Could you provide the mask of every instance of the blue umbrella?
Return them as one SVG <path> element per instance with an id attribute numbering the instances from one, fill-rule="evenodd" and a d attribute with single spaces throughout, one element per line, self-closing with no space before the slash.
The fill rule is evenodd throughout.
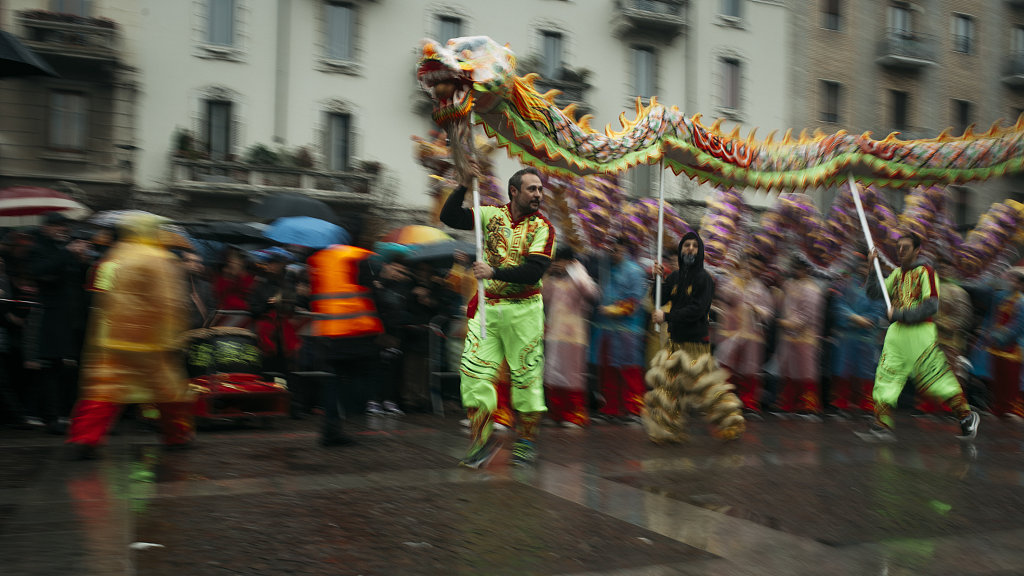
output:
<path id="1" fill-rule="evenodd" d="M 278 218 L 264 232 L 264 236 L 279 243 L 290 244 L 319 249 L 336 244 L 349 244 L 351 240 L 349 233 L 344 229 L 332 223 L 316 218 L 304 216 Z"/>

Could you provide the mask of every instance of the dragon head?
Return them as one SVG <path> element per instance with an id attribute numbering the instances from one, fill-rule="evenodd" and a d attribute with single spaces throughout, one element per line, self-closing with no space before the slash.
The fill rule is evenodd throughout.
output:
<path id="1" fill-rule="evenodd" d="M 467 122 L 472 112 L 483 104 L 489 107 L 498 101 L 504 92 L 503 88 L 515 71 L 515 56 L 507 46 L 502 46 L 485 36 L 450 39 L 444 47 L 435 40 L 425 39 L 422 43 L 421 56 L 417 64 L 417 79 L 424 90 L 428 92 L 434 103 L 433 118 L 438 125 L 445 126 L 455 123 Z"/>

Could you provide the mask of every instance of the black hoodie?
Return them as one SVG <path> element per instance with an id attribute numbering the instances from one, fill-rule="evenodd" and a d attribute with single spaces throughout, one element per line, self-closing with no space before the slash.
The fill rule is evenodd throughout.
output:
<path id="1" fill-rule="evenodd" d="M 672 307 L 666 315 L 666 322 L 673 342 L 709 342 L 709 316 L 715 288 L 714 280 L 704 268 L 704 244 L 697 233 L 690 232 L 683 236 L 677 248 L 677 254 L 679 269 L 668 276 L 664 283 L 660 305 L 672 301 Z M 697 239 L 698 251 L 694 264 L 685 266 L 681 252 L 683 244 L 687 239 Z"/>

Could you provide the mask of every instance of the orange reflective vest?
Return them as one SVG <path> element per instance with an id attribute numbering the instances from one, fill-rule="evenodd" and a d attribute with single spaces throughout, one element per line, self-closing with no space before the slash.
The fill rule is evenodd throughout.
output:
<path id="1" fill-rule="evenodd" d="M 358 284 L 359 264 L 373 253 L 360 248 L 343 245 L 336 245 L 313 254 L 308 260 L 311 290 L 311 311 L 315 314 L 312 323 L 312 334 L 316 336 L 337 337 L 355 337 L 379 334 L 384 331 L 369 288 Z"/>

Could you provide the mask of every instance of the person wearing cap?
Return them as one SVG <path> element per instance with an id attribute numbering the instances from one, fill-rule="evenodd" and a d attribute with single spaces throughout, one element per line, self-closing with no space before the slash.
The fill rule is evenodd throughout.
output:
<path id="1" fill-rule="evenodd" d="M 645 269 L 633 260 L 631 240 L 624 236 L 617 236 L 612 243 L 607 265 L 601 265 L 599 274 L 600 300 L 592 320 L 593 326 L 588 362 L 597 367 L 598 381 L 605 403 L 594 417 L 598 421 L 619 420 L 625 422 L 639 422 L 646 390 L 643 373 L 646 312 L 642 306 L 648 287 Z"/>
<path id="2" fill-rule="evenodd" d="M 717 345 L 715 355 L 719 362 L 731 372 L 730 381 L 735 385 L 737 396 L 744 402 L 744 410 L 748 416 L 761 413 L 762 383 L 760 373 L 765 355 L 765 334 L 774 314 L 774 299 L 756 273 L 764 265 L 760 253 L 745 253 L 739 258 L 730 258 L 732 270 L 717 287 L 716 297 L 721 313 L 717 318 L 715 336 Z"/>
<path id="3" fill-rule="evenodd" d="M 819 422 L 822 406 L 819 386 L 820 370 L 821 336 L 825 315 L 825 293 L 814 279 L 809 276 L 810 262 L 799 252 L 792 259 L 790 265 L 792 276 L 783 286 L 779 317 L 777 324 L 779 332 L 776 353 L 780 382 L 777 406 L 782 413 L 794 414 L 799 417 Z"/>
<path id="4" fill-rule="evenodd" d="M 986 351 L 990 355 L 992 379 L 988 382 L 991 393 L 990 411 L 995 415 L 1024 422 L 1024 401 L 1020 387 L 1023 360 L 1021 340 L 1024 335 L 1024 267 L 1009 268 L 1006 274 L 1008 288 L 995 307 L 992 320 L 991 330 L 983 335 Z"/>
<path id="5" fill-rule="evenodd" d="M 250 292 L 248 306 L 253 319 L 253 331 L 257 333 L 259 347 L 263 355 L 263 369 L 267 372 L 279 373 L 294 387 L 299 381 L 293 374 L 296 368 L 301 342 L 294 322 L 296 294 L 295 285 L 285 268 L 292 258 L 286 250 L 274 247 L 259 251 L 257 255 L 259 270 Z M 301 415 L 300 398 L 304 395 L 293 393 L 292 397 L 291 416 L 298 419 Z"/>
<path id="6" fill-rule="evenodd" d="M 960 385 L 937 341 L 937 330 L 934 319 L 939 307 L 940 282 L 937 275 L 931 266 L 920 259 L 921 238 L 914 233 L 905 233 L 897 240 L 897 252 L 900 266 L 891 272 L 885 280 L 885 287 L 892 302 L 886 314 L 891 323 L 887 329 L 875 376 L 873 391 L 875 421 L 868 430 L 856 434 L 867 442 L 895 442 L 893 410 L 907 379 L 912 378 L 918 391 L 934 397 L 949 406 L 960 422 L 961 434 L 957 436 L 962 440 L 972 440 L 977 434 L 980 418 L 967 402 Z M 868 295 L 875 299 L 882 299 L 882 289 L 873 273 L 866 277 Z M 868 268 L 873 271 L 877 253 L 873 248 L 868 257 Z"/>

